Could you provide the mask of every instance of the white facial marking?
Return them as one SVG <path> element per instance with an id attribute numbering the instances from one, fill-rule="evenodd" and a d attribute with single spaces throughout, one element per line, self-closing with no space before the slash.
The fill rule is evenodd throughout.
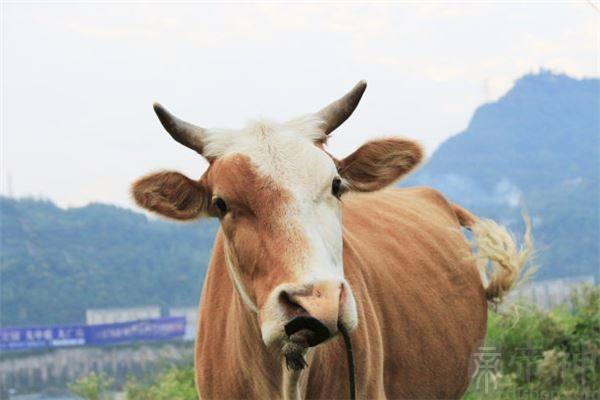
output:
<path id="1" fill-rule="evenodd" d="M 260 173 L 291 194 L 293 200 L 287 206 L 282 217 L 299 227 L 308 241 L 308 248 L 290 272 L 295 282 L 285 283 L 274 289 L 260 312 L 262 321 L 261 329 L 264 342 L 268 344 L 281 339 L 286 318 L 278 304 L 278 294 L 285 287 L 309 286 L 319 282 L 337 282 L 344 284 L 347 300 L 345 304 L 341 304 L 342 320 L 349 329 L 356 325 L 356 306 L 349 286 L 344 277 L 342 252 L 343 248 L 342 235 L 341 204 L 331 193 L 332 180 L 339 175 L 332 159 L 314 144 L 316 140 L 322 140 L 324 135 L 320 128 L 320 121 L 314 116 L 308 115 L 282 124 L 262 122 L 253 122 L 244 130 L 209 130 L 204 153 L 209 157 L 224 157 L 235 154 L 242 154 L 248 157 Z M 228 271 L 244 303 L 255 312 L 259 311 L 241 282 L 230 257 L 226 255 Z"/>

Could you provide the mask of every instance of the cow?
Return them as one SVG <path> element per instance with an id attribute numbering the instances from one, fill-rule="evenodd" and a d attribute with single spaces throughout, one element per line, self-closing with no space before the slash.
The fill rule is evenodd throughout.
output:
<path id="1" fill-rule="evenodd" d="M 350 92 L 318 111 L 283 122 L 257 120 L 240 129 L 206 129 L 178 119 L 157 102 L 153 107 L 164 128 L 176 141 L 199 153 L 210 165 L 197 181 L 175 171 L 160 171 L 140 178 L 132 186 L 132 195 L 137 205 L 168 218 L 184 221 L 213 216 L 220 221 L 201 296 L 195 351 L 196 387 L 201 398 L 246 399 L 348 398 L 350 376 L 341 331 L 349 332 L 354 354 L 356 398 L 383 399 L 458 398 L 466 391 L 477 362 L 477 352 L 485 337 L 488 306 L 501 300 L 518 280 L 531 249 L 529 230 L 524 245 L 518 247 L 509 231 L 490 220 L 480 219 L 430 187 L 388 188 L 415 168 L 423 160 L 423 150 L 415 141 L 394 137 L 371 140 L 340 161 L 326 151 L 327 137 L 353 113 L 367 86 L 362 80 Z M 473 232 L 469 242 L 461 227 Z"/>

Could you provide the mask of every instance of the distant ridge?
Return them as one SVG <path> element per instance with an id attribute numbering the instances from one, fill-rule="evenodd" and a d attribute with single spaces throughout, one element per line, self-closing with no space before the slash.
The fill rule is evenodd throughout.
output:
<path id="1" fill-rule="evenodd" d="M 539 73 L 526 75 L 518 80 L 510 91 L 496 102 L 482 105 L 475 112 L 466 130 L 446 140 L 435 152 L 423 167 L 405 181 L 401 185 L 428 185 L 439 189 L 452 200 L 464 205 L 481 215 L 499 219 L 518 228 L 520 204 L 522 200 L 534 219 L 534 234 L 539 252 L 538 262 L 542 266 L 536 278 L 567 277 L 581 275 L 594 275 L 598 281 L 600 260 L 599 248 L 600 232 L 599 218 L 600 130 L 600 79 L 574 79 L 565 75 L 543 70 Z"/>

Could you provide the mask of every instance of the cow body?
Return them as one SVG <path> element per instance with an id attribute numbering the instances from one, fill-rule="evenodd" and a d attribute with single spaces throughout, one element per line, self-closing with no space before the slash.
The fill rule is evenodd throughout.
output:
<path id="1" fill-rule="evenodd" d="M 358 398 L 457 398 L 466 390 L 473 367 L 473 356 L 485 335 L 487 312 L 486 294 L 478 271 L 453 209 L 439 193 L 427 188 L 393 189 L 372 193 L 347 195 L 343 201 L 343 248 L 345 274 L 357 301 L 359 325 L 351 334 L 355 355 Z M 300 372 L 288 371 L 278 350 L 268 348 L 262 343 L 257 320 L 239 298 L 228 274 L 223 251 L 223 233 L 218 233 L 203 292 L 196 349 L 197 383 L 200 396 L 208 398 L 292 398 L 299 395 L 308 398 L 343 398 L 348 396 L 348 379 L 343 341 L 339 337 L 308 351 L 308 367 Z"/>
<path id="2" fill-rule="evenodd" d="M 202 398 L 251 399 L 343 398 L 350 396 L 345 345 L 339 337 L 350 331 L 355 353 L 357 398 L 456 398 L 465 392 L 474 369 L 474 356 L 485 335 L 487 302 L 497 302 L 514 286 L 532 248 L 528 229 L 524 246 L 518 248 L 509 232 L 492 221 L 479 219 L 429 188 L 385 189 L 414 169 L 423 159 L 422 147 L 410 140 L 395 137 L 371 140 L 340 160 L 326 152 L 327 136 L 351 115 L 367 86 L 362 80 L 350 92 L 317 112 L 282 122 L 252 121 L 242 129 L 206 129 L 178 119 L 158 103 L 153 107 L 163 126 L 175 140 L 203 156 L 210 164 L 199 180 L 192 179 L 176 171 L 161 171 L 141 177 L 131 187 L 137 205 L 175 220 L 191 220 L 203 217 L 218 217 L 220 224 L 202 295 L 196 351 L 197 387 Z M 461 226 L 472 230 L 476 257 L 462 234 Z"/>

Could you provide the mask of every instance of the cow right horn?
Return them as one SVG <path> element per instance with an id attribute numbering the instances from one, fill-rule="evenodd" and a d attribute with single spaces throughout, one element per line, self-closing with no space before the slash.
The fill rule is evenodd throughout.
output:
<path id="1" fill-rule="evenodd" d="M 327 135 L 341 125 L 355 110 L 367 86 L 366 80 L 361 80 L 344 96 L 318 111 L 317 114 L 323 122 L 322 127 L 323 131 Z"/>
<path id="2" fill-rule="evenodd" d="M 206 140 L 206 130 L 202 128 L 181 120 L 173 115 L 168 111 L 159 103 L 154 103 L 153 108 L 165 130 L 178 142 L 187 147 L 201 154 L 203 149 L 205 138 Z"/>

